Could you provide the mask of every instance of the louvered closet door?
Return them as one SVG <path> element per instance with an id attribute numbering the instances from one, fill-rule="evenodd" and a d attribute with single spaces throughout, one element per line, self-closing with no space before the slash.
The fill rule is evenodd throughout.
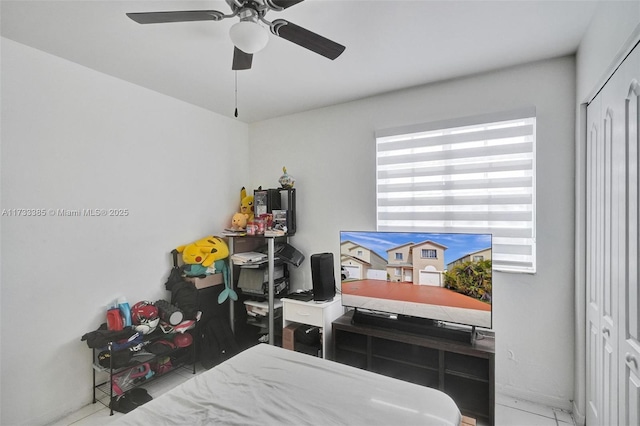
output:
<path id="1" fill-rule="evenodd" d="M 620 424 L 631 425 L 640 425 L 640 316 L 639 312 L 640 298 L 638 287 L 640 279 L 639 259 L 640 253 L 640 232 L 638 212 L 640 208 L 640 176 L 639 172 L 640 154 L 640 138 L 639 134 L 640 112 L 640 46 L 636 48 L 619 69 L 615 85 L 620 100 L 623 125 L 622 134 L 625 150 L 625 165 L 622 183 L 625 187 L 626 214 L 625 219 L 626 237 L 623 255 L 625 264 L 622 272 L 625 278 L 620 294 L 619 302 L 620 312 L 620 339 L 620 385 L 619 390 Z"/>

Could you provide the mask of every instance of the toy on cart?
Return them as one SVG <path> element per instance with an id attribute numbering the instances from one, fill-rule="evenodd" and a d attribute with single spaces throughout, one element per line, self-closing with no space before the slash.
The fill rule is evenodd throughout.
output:
<path id="1" fill-rule="evenodd" d="M 119 396 L 124 394 L 128 390 L 139 385 L 149 379 L 154 375 L 154 371 L 150 367 L 150 363 L 143 363 L 112 376 L 112 388 L 114 393 Z"/>
<path id="2" fill-rule="evenodd" d="M 219 237 L 213 236 L 208 236 L 189 244 L 177 247 L 174 252 L 182 253 L 182 259 L 184 263 L 182 269 L 191 276 L 202 274 L 206 275 L 221 271 L 224 280 L 225 288 L 220 294 L 217 301 L 221 304 L 228 299 L 237 300 L 238 296 L 231 286 L 229 280 L 229 272 L 227 262 L 223 260 L 229 257 L 229 249 L 225 241 Z M 177 260 L 174 256 L 174 270 L 171 274 L 179 274 L 179 269 L 176 264 Z"/>

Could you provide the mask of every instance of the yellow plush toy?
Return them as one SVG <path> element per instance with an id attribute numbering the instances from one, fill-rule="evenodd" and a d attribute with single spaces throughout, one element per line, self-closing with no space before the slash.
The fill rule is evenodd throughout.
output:
<path id="1" fill-rule="evenodd" d="M 213 265 L 216 260 L 220 260 L 229 257 L 229 250 L 225 241 L 218 237 L 212 236 L 208 236 L 189 244 L 175 248 L 178 253 L 182 253 L 183 261 L 186 264 L 200 264 L 205 267 Z"/>
<path id="2" fill-rule="evenodd" d="M 247 214 L 238 212 L 233 215 L 232 220 L 232 229 L 237 230 L 244 230 L 246 227 L 249 215 Z"/>
<path id="3" fill-rule="evenodd" d="M 245 187 L 242 187 L 241 192 L 241 198 L 240 213 L 247 215 L 247 221 L 252 221 L 254 218 L 254 198 L 253 194 L 247 195 Z"/>

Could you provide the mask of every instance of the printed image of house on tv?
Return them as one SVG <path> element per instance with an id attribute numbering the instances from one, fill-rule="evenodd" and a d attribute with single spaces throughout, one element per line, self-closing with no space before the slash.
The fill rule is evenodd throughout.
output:
<path id="1" fill-rule="evenodd" d="M 445 234 L 402 232 L 350 232 L 342 231 L 340 244 L 343 304 L 350 306 L 385 312 L 390 312 L 484 327 L 491 327 L 491 234 Z"/>

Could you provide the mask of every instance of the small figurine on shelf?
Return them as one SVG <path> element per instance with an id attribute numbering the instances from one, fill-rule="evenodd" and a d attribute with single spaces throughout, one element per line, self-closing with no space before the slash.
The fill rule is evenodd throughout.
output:
<path id="1" fill-rule="evenodd" d="M 282 167 L 283 173 L 283 175 L 279 178 L 279 182 L 283 189 L 289 189 L 293 188 L 295 181 L 295 179 L 291 176 L 287 174 L 286 167 Z"/>

